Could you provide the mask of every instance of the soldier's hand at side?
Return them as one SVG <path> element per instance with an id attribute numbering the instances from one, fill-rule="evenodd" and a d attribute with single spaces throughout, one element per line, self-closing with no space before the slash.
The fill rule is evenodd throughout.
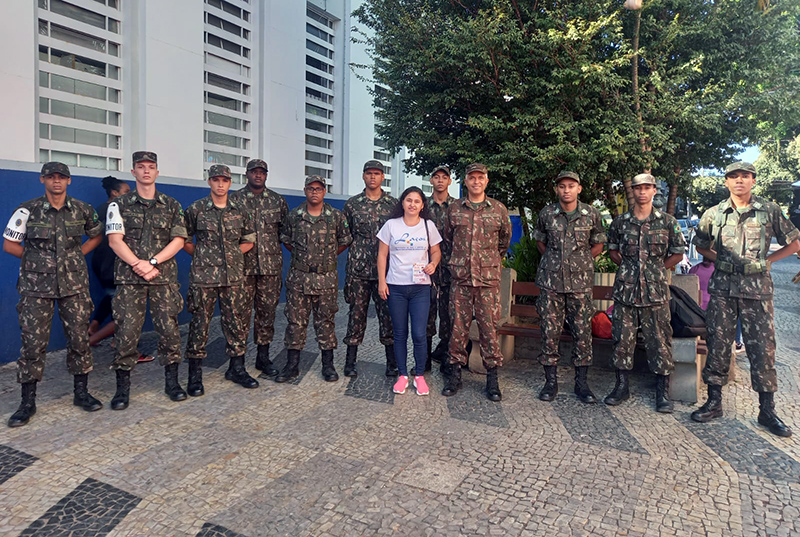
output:
<path id="1" fill-rule="evenodd" d="M 379 282 L 378 287 L 378 292 L 381 297 L 383 300 L 387 300 L 390 293 L 389 292 L 388 284 L 384 282 Z"/>
<path id="2" fill-rule="evenodd" d="M 428 263 L 423 269 L 423 272 L 428 275 L 432 275 L 435 273 L 436 269 L 436 264 L 432 263 Z"/>

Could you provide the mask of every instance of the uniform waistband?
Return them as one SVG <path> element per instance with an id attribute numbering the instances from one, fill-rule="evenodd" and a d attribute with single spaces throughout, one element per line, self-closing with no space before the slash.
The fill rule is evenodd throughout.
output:
<path id="1" fill-rule="evenodd" d="M 298 261 L 292 261 L 291 267 L 298 270 L 302 272 L 323 274 L 335 271 L 337 268 L 337 263 L 327 264 L 316 264 L 312 265 L 308 264 Z"/>
<path id="2" fill-rule="evenodd" d="M 765 261 L 752 262 L 742 265 L 735 264 L 730 262 L 718 261 L 715 262 L 715 270 L 719 270 L 726 273 L 733 273 L 749 275 L 769 272 L 771 263 L 765 260 Z"/>

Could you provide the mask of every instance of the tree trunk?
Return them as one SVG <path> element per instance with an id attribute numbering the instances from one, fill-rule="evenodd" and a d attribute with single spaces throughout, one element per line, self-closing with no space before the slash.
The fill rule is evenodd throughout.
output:
<path id="1" fill-rule="evenodd" d="M 530 227 L 527 216 L 526 207 L 518 207 L 520 214 L 520 220 L 523 233 L 524 236 L 530 237 Z"/>
<path id="2" fill-rule="evenodd" d="M 647 152 L 647 147 L 645 139 L 639 94 L 639 79 L 638 75 L 639 49 L 639 40 L 641 17 L 641 9 L 635 10 L 635 22 L 633 39 L 632 43 L 633 51 L 633 55 L 631 60 L 632 72 L 632 91 L 634 103 L 634 111 L 638 120 L 639 128 L 641 150 L 643 154 Z M 623 177 L 623 183 L 629 208 L 634 205 L 634 198 L 631 183 L 631 178 Z"/>
<path id="3" fill-rule="evenodd" d="M 676 182 L 669 185 L 669 190 L 667 203 L 666 208 L 667 213 L 674 216 L 676 207 L 676 201 L 678 190 L 678 186 L 677 182 Z"/>

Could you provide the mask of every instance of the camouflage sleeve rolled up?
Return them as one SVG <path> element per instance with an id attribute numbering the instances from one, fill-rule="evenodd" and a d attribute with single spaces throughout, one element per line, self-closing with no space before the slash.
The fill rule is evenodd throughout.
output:
<path id="1" fill-rule="evenodd" d="M 669 227 L 669 244 L 668 253 L 671 255 L 685 253 L 686 247 L 686 242 L 681 230 L 680 225 L 674 217 L 670 215 L 665 215 L 668 217 Z"/>
<path id="2" fill-rule="evenodd" d="M 100 220 L 94 208 L 87 204 L 83 204 L 85 217 L 84 234 L 90 238 L 93 238 L 103 233 L 104 229 L 104 225 Z"/>
<path id="3" fill-rule="evenodd" d="M 191 204 L 184 213 L 184 223 L 188 239 L 196 235 L 197 227 L 197 217 L 196 206 L 193 204 Z"/>
<path id="4" fill-rule="evenodd" d="M 779 243 L 784 246 L 800 238 L 800 231 L 796 228 L 787 215 L 785 215 L 777 204 L 772 203 L 770 206 L 770 219 L 772 223 L 774 235 Z"/>
<path id="5" fill-rule="evenodd" d="M 598 210 L 593 207 L 591 208 L 592 218 L 592 228 L 590 236 L 589 244 L 602 244 L 608 241 L 605 230 L 602 224 L 602 218 Z"/>
<path id="6" fill-rule="evenodd" d="M 170 240 L 179 237 L 186 239 L 188 236 L 185 224 L 184 213 L 179 202 L 173 199 L 172 216 L 170 224 Z"/>
<path id="7" fill-rule="evenodd" d="M 542 211 L 540 211 L 537 220 L 533 235 L 534 240 L 547 244 L 547 233 L 545 219 Z"/>
<path id="8" fill-rule="evenodd" d="M 349 246 L 353 242 L 353 238 L 351 233 L 349 224 L 343 213 L 337 213 L 337 241 L 339 246 Z"/>
<path id="9" fill-rule="evenodd" d="M 512 227 L 509 214 L 505 206 L 501 205 L 502 222 L 498 237 L 498 249 L 501 259 L 506 256 L 511 243 Z"/>
<path id="10" fill-rule="evenodd" d="M 704 212 L 697 227 L 693 241 L 694 245 L 698 248 L 709 250 L 711 249 L 714 239 L 712 235 L 712 228 L 714 221 L 716 207 L 712 207 Z"/>
<path id="11" fill-rule="evenodd" d="M 619 229 L 621 221 L 621 216 L 615 217 L 610 226 L 607 236 L 607 246 L 608 250 L 620 250 L 620 240 Z"/>

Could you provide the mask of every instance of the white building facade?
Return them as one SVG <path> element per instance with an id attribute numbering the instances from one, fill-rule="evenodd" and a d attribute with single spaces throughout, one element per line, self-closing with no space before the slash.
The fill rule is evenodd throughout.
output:
<path id="1" fill-rule="evenodd" d="M 356 73 L 350 65 L 370 63 L 364 48 L 352 40 L 352 12 L 362 0 L 3 0 L 0 4 L 0 25 L 4 62 L 0 67 L 0 81 L 7 110 L 0 136 L 0 160 L 34 163 L 57 159 L 73 167 L 124 173 L 131 168 L 131 152 L 144 149 L 158 152 L 161 176 L 200 181 L 212 163 L 229 164 L 236 182 L 244 182 L 245 163 L 251 158 L 262 158 L 269 163 L 269 186 L 299 191 L 304 177 L 313 173 L 325 177 L 333 194 L 352 195 L 362 190 L 362 163 L 375 158 L 387 167 L 385 188 L 396 195 L 412 184 L 429 188 L 427 179 L 404 173 L 402 161 L 406 151 L 391 157 L 376 137 L 373 101 L 367 72 Z"/>

